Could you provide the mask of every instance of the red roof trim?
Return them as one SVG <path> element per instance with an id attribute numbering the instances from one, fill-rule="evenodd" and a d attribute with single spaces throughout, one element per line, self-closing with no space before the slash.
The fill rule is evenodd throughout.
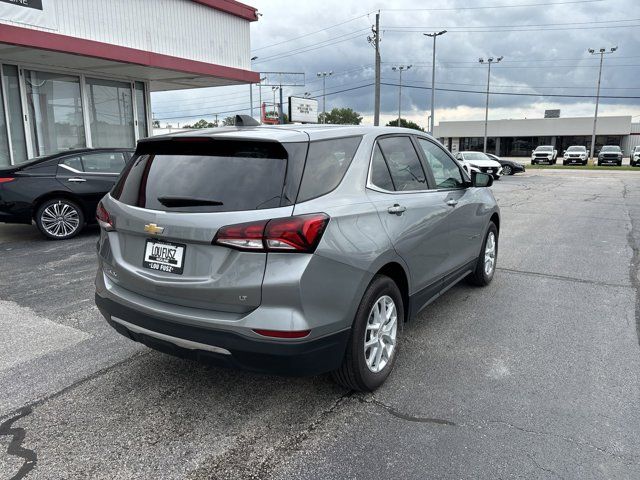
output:
<path id="1" fill-rule="evenodd" d="M 246 70 L 145 51 L 116 45 L 19 27 L 0 24 L 0 43 L 29 47 L 58 52 L 85 56 L 113 61 L 200 75 L 217 77 L 241 82 L 254 83 L 259 82 L 259 73 Z"/>
<path id="2" fill-rule="evenodd" d="M 211 8 L 231 14 L 250 21 L 258 21 L 257 9 L 248 5 L 239 2 L 234 0 L 191 0 L 197 3 L 207 6 Z"/>

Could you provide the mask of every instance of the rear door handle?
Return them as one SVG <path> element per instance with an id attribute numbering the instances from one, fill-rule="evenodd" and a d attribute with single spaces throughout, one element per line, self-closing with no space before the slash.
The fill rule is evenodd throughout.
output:
<path id="1" fill-rule="evenodd" d="M 401 215 L 405 210 L 406 212 L 406 207 L 398 204 L 394 204 L 393 206 L 389 207 L 388 208 L 388 213 L 392 214 Z"/>
<path id="2" fill-rule="evenodd" d="M 450 206 L 455 207 L 458 203 L 458 201 L 454 199 L 451 199 L 446 202 L 448 206 Z"/>
<path id="3" fill-rule="evenodd" d="M 70 178 L 66 181 L 73 183 L 81 183 L 86 182 L 86 179 L 82 178 Z"/>

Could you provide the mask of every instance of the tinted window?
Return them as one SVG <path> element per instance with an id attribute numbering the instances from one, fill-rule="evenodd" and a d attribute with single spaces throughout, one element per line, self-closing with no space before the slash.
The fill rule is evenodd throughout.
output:
<path id="1" fill-rule="evenodd" d="M 310 142 L 309 148 L 298 199 L 299 203 L 328 193 L 336 188 L 342 179 L 352 160 L 361 141 L 361 136 Z"/>
<path id="2" fill-rule="evenodd" d="M 152 209 L 169 211 L 200 212 L 235 211 L 274 208 L 288 203 L 282 198 L 287 166 L 287 152 L 281 144 L 272 142 L 239 142 L 217 141 L 205 142 L 194 148 L 187 143 L 163 146 L 160 142 L 150 142 L 150 146 L 142 146 L 140 154 L 131 161 L 112 192 L 114 197 L 127 204 Z M 155 151 L 159 153 L 145 153 Z"/>
<path id="3" fill-rule="evenodd" d="M 430 141 L 422 139 L 417 140 L 424 153 L 428 164 L 430 167 L 434 176 L 436 184 L 436 188 L 443 189 L 464 187 L 465 183 L 459 168 L 455 162 L 439 147 Z"/>
<path id="4" fill-rule="evenodd" d="M 395 189 L 389 170 L 381 151 L 379 145 L 376 144 L 373 156 L 371 170 L 371 180 L 372 184 L 382 189 L 389 191 L 394 191 Z"/>
<path id="5" fill-rule="evenodd" d="M 82 155 L 82 162 L 84 167 L 84 171 L 88 173 L 120 173 L 124 167 L 125 163 L 122 153 L 116 152 L 102 152 L 96 153 Z"/>
<path id="6" fill-rule="evenodd" d="M 378 140 L 378 143 L 380 147 L 388 166 L 396 191 L 424 190 L 428 188 L 425 174 L 417 154 L 409 137 L 389 137 Z"/>
<path id="7" fill-rule="evenodd" d="M 80 157 L 70 157 L 65 159 L 60 163 L 77 171 L 82 172 L 83 170 L 82 161 L 81 163 Z"/>

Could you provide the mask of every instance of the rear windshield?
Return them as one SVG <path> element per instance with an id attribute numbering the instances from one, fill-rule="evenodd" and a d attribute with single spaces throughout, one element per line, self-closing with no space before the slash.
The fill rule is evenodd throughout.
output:
<path id="1" fill-rule="evenodd" d="M 481 152 L 467 152 L 465 153 L 464 154 L 464 158 L 467 160 L 491 160 L 488 156 Z"/>
<path id="2" fill-rule="evenodd" d="M 217 212 L 251 210 L 273 208 L 292 204 L 298 189 L 289 193 L 286 187 L 287 179 L 293 184 L 299 185 L 301 171 L 294 163 L 303 162 L 306 146 L 303 151 L 301 144 L 294 144 L 288 149 L 282 144 L 274 142 L 219 141 L 204 141 L 201 145 L 175 142 L 149 142 L 145 145 L 141 144 L 136 156 L 130 162 L 112 192 L 112 196 L 125 204 L 155 210 L 183 212 Z M 288 163 L 292 164 L 289 172 L 297 172 L 298 179 L 287 177 Z M 289 160 L 289 152 L 298 158 Z"/>

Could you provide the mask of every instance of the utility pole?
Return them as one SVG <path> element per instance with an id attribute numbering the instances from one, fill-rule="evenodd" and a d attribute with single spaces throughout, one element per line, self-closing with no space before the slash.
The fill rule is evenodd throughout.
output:
<path id="1" fill-rule="evenodd" d="M 282 85 L 280 85 L 279 88 L 279 124 L 282 124 L 281 125 L 285 123 L 284 121 L 283 102 L 283 92 Z"/>
<path id="2" fill-rule="evenodd" d="M 374 126 L 379 126 L 380 108 L 380 95 L 381 73 L 380 41 L 379 29 L 380 11 L 376 15 L 376 21 L 375 26 L 372 26 L 372 35 L 367 38 L 368 42 L 374 46 L 375 52 L 375 75 L 374 98 Z"/>
<path id="3" fill-rule="evenodd" d="M 487 139 L 488 121 L 489 99 L 490 85 L 490 81 L 491 63 L 498 63 L 503 60 L 504 56 L 501 56 L 496 59 L 490 57 L 487 59 L 488 69 L 486 96 L 485 119 L 484 126 L 484 137 L 483 152 L 486 153 L 487 151 Z M 484 58 L 479 58 L 479 63 L 484 64 L 485 62 Z"/>
<path id="4" fill-rule="evenodd" d="M 323 122 L 321 123 L 326 123 L 326 77 L 332 75 L 334 71 L 331 71 L 327 72 L 319 72 L 317 73 L 317 77 L 321 77 L 323 82 Z"/>
<path id="5" fill-rule="evenodd" d="M 253 84 L 251 83 L 249 83 L 250 91 L 250 111 L 251 117 L 254 117 L 254 113 L 253 94 Z M 258 58 L 259 57 L 255 56 L 250 59 L 251 61 L 252 62 Z"/>
<path id="6" fill-rule="evenodd" d="M 411 68 L 412 68 L 412 65 L 401 65 L 397 66 L 393 66 L 392 69 L 394 71 L 399 71 L 399 85 L 398 108 L 398 121 L 397 126 L 400 127 L 401 125 L 401 109 L 402 87 L 402 72 Z"/>
<path id="7" fill-rule="evenodd" d="M 434 126 L 435 96 L 435 84 L 436 52 L 436 38 L 441 35 L 447 33 L 447 30 L 443 30 L 439 32 L 428 33 L 424 33 L 425 36 L 433 38 L 433 46 L 432 69 L 431 92 L 431 112 L 430 119 L 428 124 L 430 129 L 430 133 L 433 135 L 434 130 Z"/>
<path id="8" fill-rule="evenodd" d="M 598 113 L 602 71 L 603 67 L 603 59 L 605 54 L 611 54 L 615 52 L 618 48 L 617 46 L 613 47 L 607 52 L 605 48 L 600 48 L 598 52 L 595 51 L 595 49 L 589 49 L 588 52 L 593 55 L 600 55 L 599 76 L 598 74 L 597 91 L 596 102 L 592 135 L 590 153 L 590 158 L 593 159 L 594 155 L 596 140 L 596 134 Z"/>

